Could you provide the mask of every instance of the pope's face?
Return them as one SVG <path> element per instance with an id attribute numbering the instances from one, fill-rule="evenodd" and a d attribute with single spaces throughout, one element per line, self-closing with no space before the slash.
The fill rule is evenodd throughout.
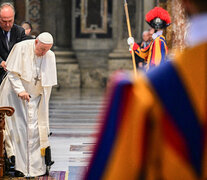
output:
<path id="1" fill-rule="evenodd" d="M 12 8 L 8 6 L 7 6 L 3 8 L 0 13 L 0 24 L 1 28 L 5 31 L 10 31 L 14 23 L 14 12 Z"/>
<path id="2" fill-rule="evenodd" d="M 47 52 L 47 51 L 51 49 L 52 45 L 53 44 L 45 44 L 41 42 L 37 39 L 35 41 L 35 54 L 38 56 L 44 56 Z"/>

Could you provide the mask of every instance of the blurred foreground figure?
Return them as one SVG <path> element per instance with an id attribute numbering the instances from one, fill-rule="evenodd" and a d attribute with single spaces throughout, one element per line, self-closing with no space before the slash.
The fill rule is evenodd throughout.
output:
<path id="1" fill-rule="evenodd" d="M 167 62 L 152 70 L 145 75 L 141 75 L 137 78 L 133 79 L 128 74 L 120 73 L 113 79 L 108 96 L 109 102 L 102 118 L 104 120 L 102 129 L 87 173 L 85 179 L 90 180 L 100 179 L 107 180 L 138 180 L 148 179 L 156 180 L 160 179 L 167 180 L 199 180 L 207 179 L 207 79 L 207 1 L 199 0 L 182 0 L 185 8 L 190 16 L 191 26 L 188 33 L 188 43 L 189 47 L 181 54 L 177 54 L 175 60 Z"/>
<path id="2" fill-rule="evenodd" d="M 54 53 L 50 50 L 53 44 L 53 38 L 50 33 L 44 32 L 39 35 L 36 39 L 23 41 L 14 46 L 6 62 L 8 74 L 0 86 L 0 106 L 10 106 L 16 109 L 13 116 L 5 119 L 5 146 L 7 155 L 11 162 L 15 167 L 15 176 L 24 176 L 31 177 L 45 175 L 47 167 L 52 165 L 54 161 L 51 161 L 50 147 L 48 138 L 49 132 L 49 100 L 52 87 L 57 84 L 56 65 L 55 57 Z"/>

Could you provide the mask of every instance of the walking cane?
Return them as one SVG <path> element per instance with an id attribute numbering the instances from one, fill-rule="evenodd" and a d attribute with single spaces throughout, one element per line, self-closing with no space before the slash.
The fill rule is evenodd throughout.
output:
<path id="1" fill-rule="evenodd" d="M 124 2 L 125 12 L 127 25 L 128 29 L 128 33 L 129 37 L 132 37 L 131 30 L 130 22 L 128 10 L 127 0 L 124 0 L 125 4 Z M 132 50 L 132 58 L 133 66 L 135 77 L 137 76 L 137 73 L 135 59 L 135 55 L 133 49 L 133 45 L 130 45 Z"/>

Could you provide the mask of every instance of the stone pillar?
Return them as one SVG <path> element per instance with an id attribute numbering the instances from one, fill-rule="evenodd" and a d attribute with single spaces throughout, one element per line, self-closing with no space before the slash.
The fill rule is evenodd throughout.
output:
<path id="1" fill-rule="evenodd" d="M 43 0 L 45 1 L 41 1 L 41 5 L 42 9 L 41 13 L 42 15 L 41 20 L 42 18 L 41 29 L 43 31 L 49 31 L 54 36 L 55 42 L 55 47 L 58 48 L 62 49 L 64 48 L 69 49 L 71 46 L 71 1 L 65 0 L 60 1 L 58 0 Z"/>
<path id="2" fill-rule="evenodd" d="M 185 40 L 188 23 L 184 8 L 183 7 L 182 2 L 181 4 L 180 0 L 171 0 L 171 4 L 168 5 L 168 9 L 170 8 L 169 5 L 171 5 L 171 9 L 172 21 L 172 47 L 175 51 L 177 49 L 182 51 L 186 46 L 185 44 Z"/>
<path id="3" fill-rule="evenodd" d="M 126 40 L 128 36 L 128 31 L 126 25 L 126 21 L 124 9 L 124 1 L 120 3 L 118 0 L 114 0 L 113 3 L 113 28 L 114 50 L 109 54 L 108 65 L 108 69 L 109 77 L 115 70 L 126 69 L 130 70 L 133 68 L 130 57 L 131 57 L 130 52 L 129 54 L 128 48 L 129 48 L 126 42 Z M 129 15 L 130 19 L 130 23 L 132 27 L 132 32 L 133 36 L 135 35 L 133 26 L 133 22 L 131 22 L 132 18 L 136 15 L 131 13 L 135 11 L 131 11 L 130 4 L 128 4 Z"/>
<path id="4" fill-rule="evenodd" d="M 125 14 L 124 9 L 124 2 L 120 4 L 120 1 L 116 0 L 113 1 L 114 4 L 113 23 L 114 35 L 113 33 L 114 43 L 114 49 L 109 55 L 108 65 L 109 71 L 109 75 L 115 71 L 121 69 L 132 70 L 133 67 L 131 55 L 128 51 L 129 47 L 127 43 L 128 33 Z M 155 1 L 153 0 L 130 0 L 132 1 L 127 1 L 128 5 L 130 20 L 132 35 L 135 39 L 136 43 L 141 41 L 142 33 L 144 30 L 149 28 L 149 26 L 145 21 L 145 15 L 149 10 L 155 6 Z"/>
<path id="5" fill-rule="evenodd" d="M 46 31 L 50 32 L 53 36 L 55 41 L 53 49 L 56 55 L 57 66 L 58 84 L 60 88 L 79 88 L 80 86 L 80 72 L 79 65 L 76 58 L 75 54 L 71 47 L 71 35 L 72 31 L 71 22 L 71 3 L 73 2 L 66 0 L 43 0 L 45 1 L 41 1 L 41 31 Z"/>
<path id="6" fill-rule="evenodd" d="M 80 70 L 79 65 L 76 58 L 75 54 L 73 50 L 54 50 L 56 57 L 57 66 L 57 70 L 58 82 L 59 88 L 80 88 Z"/>
<path id="7" fill-rule="evenodd" d="M 166 33 L 166 38 L 168 46 L 171 52 L 173 52 L 177 50 L 181 51 L 186 47 L 185 42 L 185 38 L 188 25 L 188 23 L 186 15 L 184 9 L 180 0 L 167 0 L 164 2 L 160 2 L 160 5 L 164 8 L 170 13 L 172 24 L 167 28 Z"/>
<path id="8" fill-rule="evenodd" d="M 26 5 L 25 0 L 21 0 L 17 1 L 14 1 L 14 5 L 16 13 L 15 16 L 15 24 L 21 25 L 22 22 L 25 21 L 26 7 Z"/>
<path id="9" fill-rule="evenodd" d="M 157 0 L 145 0 L 143 1 L 144 3 L 144 17 L 143 17 L 145 20 L 145 15 L 152 9 L 157 5 Z M 149 25 L 145 22 L 144 24 L 144 28 L 145 30 L 149 29 Z"/>
<path id="10" fill-rule="evenodd" d="M 72 14 L 73 14 L 72 21 L 73 32 L 72 41 L 73 49 L 74 49 L 80 66 L 81 74 L 81 88 L 101 88 L 105 87 L 106 83 L 107 75 L 107 61 L 108 55 L 111 50 L 113 46 L 112 33 L 112 0 L 107 0 L 74 0 L 72 8 L 73 9 Z"/>

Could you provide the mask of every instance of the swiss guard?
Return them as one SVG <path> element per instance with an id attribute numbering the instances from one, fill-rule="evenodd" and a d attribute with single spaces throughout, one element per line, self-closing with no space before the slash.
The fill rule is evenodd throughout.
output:
<path id="1" fill-rule="evenodd" d="M 129 37 L 127 41 L 130 46 L 130 52 L 132 47 L 135 54 L 146 60 L 147 64 L 146 70 L 159 65 L 165 61 L 168 50 L 165 38 L 163 35 L 163 30 L 171 24 L 171 21 L 169 13 L 167 11 L 160 7 L 155 7 L 155 8 L 151 10 L 147 13 L 145 18 L 146 22 L 154 29 L 154 33 L 152 36 L 152 40 L 150 44 L 146 47 L 145 48 L 141 48 L 138 44 L 134 42 L 134 38 L 133 37 Z"/>
<path id="2" fill-rule="evenodd" d="M 207 95 L 207 1 L 201 0 L 182 0 L 183 6 L 190 17 L 189 22 L 188 35 L 186 41 L 188 47 L 181 52 L 175 54 L 173 60 L 166 62 L 155 68 L 153 68 L 146 73 L 140 73 L 137 77 L 131 73 L 119 71 L 110 82 L 107 91 L 107 100 L 101 115 L 99 117 L 103 121 L 99 132 L 99 136 L 88 169 L 85 180 L 182 180 L 207 180 Z M 152 22 L 153 16 L 147 20 Z M 157 46 L 155 42 L 152 46 Z"/>

